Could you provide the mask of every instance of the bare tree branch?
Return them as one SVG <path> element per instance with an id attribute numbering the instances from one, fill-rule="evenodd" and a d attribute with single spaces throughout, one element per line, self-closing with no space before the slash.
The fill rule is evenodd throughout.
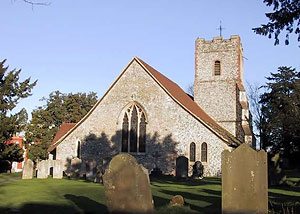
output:
<path id="1" fill-rule="evenodd" d="M 35 2 L 27 0 L 21 0 L 24 2 L 32 5 L 33 7 L 34 5 L 41 6 L 47 6 L 51 4 L 51 2 Z"/>

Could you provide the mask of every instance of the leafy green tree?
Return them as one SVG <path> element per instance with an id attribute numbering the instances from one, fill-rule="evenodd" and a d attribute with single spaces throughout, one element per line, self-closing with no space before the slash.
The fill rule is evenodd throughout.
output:
<path id="1" fill-rule="evenodd" d="M 275 45 L 279 45 L 279 36 L 282 31 L 286 32 L 285 44 L 288 45 L 289 43 L 289 35 L 294 32 L 298 37 L 298 42 L 300 42 L 300 0 L 264 0 L 263 2 L 268 6 L 273 8 L 273 12 L 265 14 L 269 21 L 267 24 L 262 24 L 261 27 L 253 28 L 254 32 L 261 35 L 267 36 L 271 39 L 274 34 L 275 41 Z"/>
<path id="2" fill-rule="evenodd" d="M 26 123 L 27 119 L 27 114 L 25 108 L 16 113 L 11 112 L 16 106 L 20 99 L 26 98 L 31 95 L 32 88 L 36 85 L 36 81 L 30 84 L 30 78 L 26 79 L 22 82 L 19 79 L 19 75 L 21 71 L 15 69 L 7 73 L 8 67 L 3 66 L 7 60 L 3 60 L 0 64 L 0 159 L 2 159 L 10 157 L 14 157 L 16 162 L 19 159 L 17 155 L 13 155 L 7 156 L 7 154 L 13 154 L 11 149 L 16 149 L 16 147 L 8 146 L 5 142 L 11 138 L 16 132 L 21 131 Z M 15 154 L 20 154 L 17 150 Z"/>
<path id="3" fill-rule="evenodd" d="M 263 144 L 267 147 L 271 149 L 271 151 L 275 153 L 282 152 L 284 156 L 289 157 L 293 155 L 299 154 L 300 150 L 300 78 L 300 73 L 290 67 L 278 67 L 278 73 L 271 73 L 271 76 L 267 78 L 268 81 L 265 87 L 267 91 L 261 95 L 260 99 L 262 116 L 263 118 Z"/>
<path id="4" fill-rule="evenodd" d="M 9 161 L 10 164 L 9 169 L 11 173 L 12 164 L 14 161 L 19 162 L 23 161 L 23 149 L 18 146 L 20 145 L 13 143 L 5 146 L 4 150 L 1 152 L 0 156 L 0 160 L 5 160 Z"/>
<path id="5" fill-rule="evenodd" d="M 29 155 L 35 153 L 31 155 L 40 159 L 45 159 L 44 151 L 46 150 L 63 122 L 72 123 L 76 123 L 83 118 L 94 105 L 97 101 L 96 93 L 92 92 L 88 94 L 84 93 L 69 94 L 65 94 L 58 91 L 55 91 L 50 94 L 48 98 L 41 99 L 46 102 L 46 104 L 35 109 L 32 113 L 32 118 L 29 125 L 27 127 L 26 134 L 25 134 L 27 142 L 41 142 L 29 150 Z"/>

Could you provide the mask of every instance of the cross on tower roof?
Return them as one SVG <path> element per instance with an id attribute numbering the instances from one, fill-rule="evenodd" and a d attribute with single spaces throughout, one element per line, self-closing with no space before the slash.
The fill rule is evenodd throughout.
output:
<path id="1" fill-rule="evenodd" d="M 220 26 L 216 29 L 220 31 L 220 37 L 222 37 L 222 30 L 226 29 L 222 27 L 222 22 L 220 20 Z"/>

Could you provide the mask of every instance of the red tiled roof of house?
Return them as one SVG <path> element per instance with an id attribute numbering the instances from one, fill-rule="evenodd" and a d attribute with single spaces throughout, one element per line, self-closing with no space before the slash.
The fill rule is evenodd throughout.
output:
<path id="1" fill-rule="evenodd" d="M 50 147 L 48 149 L 49 152 L 53 150 L 56 146 L 53 145 L 62 137 L 77 124 L 75 123 L 62 123 L 62 124 L 58 130 L 55 136 L 52 141 L 52 143 Z"/>

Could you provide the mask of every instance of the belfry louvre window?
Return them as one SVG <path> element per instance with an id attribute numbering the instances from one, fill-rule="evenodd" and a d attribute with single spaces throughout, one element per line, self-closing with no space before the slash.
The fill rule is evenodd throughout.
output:
<path id="1" fill-rule="evenodd" d="M 202 143 L 201 148 L 201 162 L 207 162 L 207 143 L 203 142 L 205 143 Z"/>
<path id="2" fill-rule="evenodd" d="M 190 145 L 190 160 L 191 162 L 195 162 L 196 158 L 196 145 L 193 141 Z"/>
<path id="3" fill-rule="evenodd" d="M 144 153 L 146 152 L 146 119 L 145 114 L 141 108 L 137 105 L 132 105 L 125 111 L 123 119 L 122 128 L 122 146 L 121 151 L 123 152 Z"/>
<path id="4" fill-rule="evenodd" d="M 214 70 L 214 75 L 218 76 L 221 75 L 221 62 L 219 61 L 215 61 Z"/>

